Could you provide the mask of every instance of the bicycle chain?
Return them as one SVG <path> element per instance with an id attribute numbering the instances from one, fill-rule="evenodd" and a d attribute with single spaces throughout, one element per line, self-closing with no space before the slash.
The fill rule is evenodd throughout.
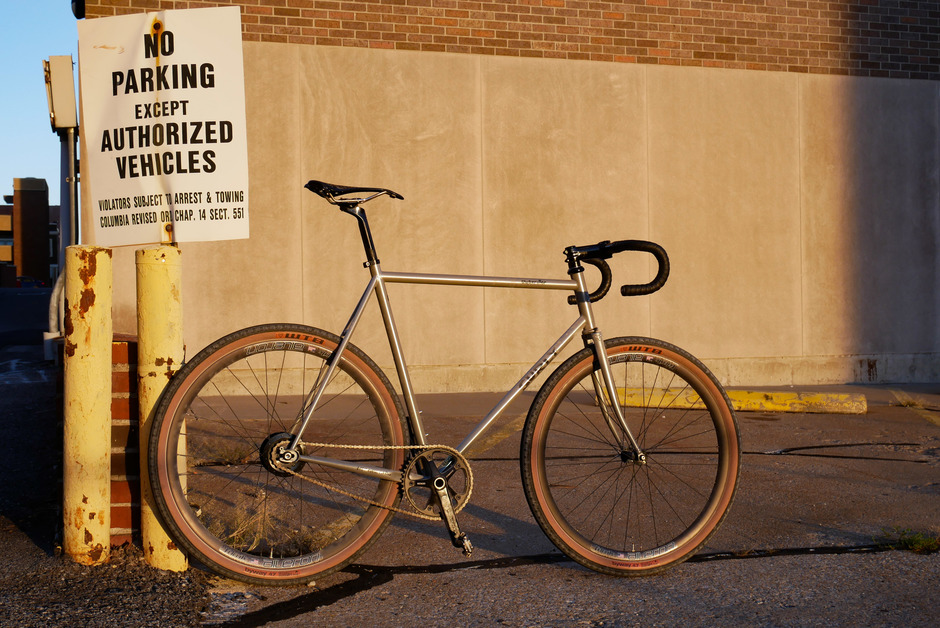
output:
<path id="1" fill-rule="evenodd" d="M 380 446 L 358 445 L 348 445 L 321 443 L 300 442 L 300 445 L 317 448 L 324 447 L 355 449 L 388 450 L 386 449 L 401 450 L 421 449 L 426 450 L 438 449 L 443 450 L 455 456 L 458 460 L 462 461 L 467 472 L 467 492 L 465 503 L 469 501 L 473 487 L 473 479 L 469 464 L 460 452 L 453 448 L 445 445 Z M 374 506 L 421 519 L 434 521 L 439 520 L 441 516 L 428 515 L 418 512 L 381 504 L 371 499 L 358 495 L 316 479 L 301 474 L 291 469 L 284 468 L 283 470 L 300 479 L 314 484 L 331 491 Z M 403 491 L 403 481 L 398 481 L 399 489 Z"/>

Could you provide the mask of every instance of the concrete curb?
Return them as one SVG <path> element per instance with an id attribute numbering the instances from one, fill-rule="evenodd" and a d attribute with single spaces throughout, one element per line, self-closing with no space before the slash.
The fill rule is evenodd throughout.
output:
<path id="1" fill-rule="evenodd" d="M 900 406 L 908 408 L 922 418 L 933 424 L 940 426 L 940 407 L 931 404 L 930 400 L 919 395 L 912 396 L 911 394 L 897 389 L 890 389 L 890 391 L 897 401 Z"/>

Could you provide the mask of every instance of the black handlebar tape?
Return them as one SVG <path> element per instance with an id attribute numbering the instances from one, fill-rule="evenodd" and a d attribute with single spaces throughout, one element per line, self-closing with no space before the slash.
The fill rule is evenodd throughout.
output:
<path id="1" fill-rule="evenodd" d="M 655 257 L 658 263 L 658 272 L 651 282 L 644 284 L 628 284 L 621 286 L 621 296 L 639 296 L 653 293 L 661 289 L 668 279 L 670 268 L 668 256 L 665 250 L 659 245 L 652 242 L 636 240 L 616 242 L 611 248 L 618 248 L 618 252 L 630 250 L 649 253 Z"/>
<path id="2" fill-rule="evenodd" d="M 589 301 L 593 303 L 603 298 L 609 292 L 612 282 L 612 276 L 610 268 L 606 261 L 596 258 L 584 258 L 579 261 L 589 264 L 599 269 L 601 273 L 601 283 L 597 289 L 589 294 Z M 568 304 L 575 305 L 578 301 L 573 294 L 568 297 Z"/>

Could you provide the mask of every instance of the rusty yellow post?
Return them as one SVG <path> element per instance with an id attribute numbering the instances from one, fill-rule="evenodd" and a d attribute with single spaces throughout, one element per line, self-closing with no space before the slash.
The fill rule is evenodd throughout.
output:
<path id="1" fill-rule="evenodd" d="M 155 513 L 147 466 L 148 441 L 155 407 L 165 386 L 181 365 L 183 357 L 181 289 L 181 259 L 179 249 L 171 245 L 136 251 L 138 332 L 138 395 L 140 415 L 141 493 L 141 529 L 144 553 L 150 565 L 163 570 L 182 571 L 187 568 L 186 558 L 165 531 Z"/>
<path id="2" fill-rule="evenodd" d="M 104 563 L 110 556 L 111 462 L 111 434 L 112 268 L 110 249 L 85 246 L 68 246 L 65 254 L 64 374 L 63 490 L 64 550 L 76 562 L 88 565 Z"/>

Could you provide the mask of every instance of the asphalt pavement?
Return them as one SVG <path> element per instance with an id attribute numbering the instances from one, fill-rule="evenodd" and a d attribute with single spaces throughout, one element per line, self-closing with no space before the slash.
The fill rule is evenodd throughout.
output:
<path id="1" fill-rule="evenodd" d="M 0 349 L 0 570 L 0 625 L 83 625 L 97 592 L 108 597 L 114 625 L 335 626 L 396 626 L 420 623 L 430 626 L 539 626 L 802 625 L 936 626 L 935 592 L 940 588 L 940 554 L 910 552 L 911 541 L 938 539 L 940 522 L 940 384 L 831 387 L 782 391 L 810 395 L 863 395 L 866 402 L 865 414 L 750 411 L 738 413 L 744 451 L 740 489 L 724 526 L 695 558 L 658 577 L 634 579 L 609 578 L 587 570 L 564 558 L 540 532 L 524 500 L 518 468 L 518 431 L 528 398 L 518 400 L 471 462 L 475 480 L 474 497 L 460 516 L 461 527 L 472 539 L 476 551 L 468 560 L 450 545 L 442 525 L 397 517 L 379 541 L 351 567 L 304 587 L 267 588 L 221 580 L 192 570 L 185 580 L 171 580 L 158 571 L 136 568 L 135 575 L 152 573 L 154 588 L 150 607 L 128 591 L 142 588 L 137 577 L 125 589 L 108 574 L 118 564 L 77 570 L 56 552 L 59 513 L 54 498 L 60 465 L 56 459 L 57 418 L 53 367 L 41 360 L 41 348 L 7 333 Z M 424 395 L 420 399 L 431 442 L 456 442 L 499 397 L 490 394 Z M 64 582 L 82 583 L 81 596 L 57 607 L 55 618 L 6 622 L 10 608 L 24 598 L 5 594 L 2 589 L 41 571 L 53 583 L 59 569 Z M 159 619 L 160 608 L 187 586 L 200 590 L 186 619 Z M 122 606 L 124 599 L 139 605 L 133 613 Z"/>
<path id="2" fill-rule="evenodd" d="M 741 484 L 731 512 L 720 531 L 695 558 L 658 577 L 623 580 L 599 575 L 566 560 L 545 538 L 527 510 L 518 473 L 518 426 L 526 404 L 511 409 L 500 440 L 471 459 L 475 477 L 474 497 L 459 518 L 476 549 L 470 560 L 451 547 L 442 526 L 398 517 L 382 538 L 352 567 L 307 587 L 279 589 L 246 586 L 227 581 L 214 581 L 211 613 L 221 625 L 257 626 L 356 625 L 575 626 L 693 625 L 936 626 L 935 592 L 940 584 L 940 554 L 918 554 L 901 548 L 913 538 L 937 539 L 940 527 L 940 386 L 846 387 L 816 389 L 813 394 L 862 393 L 867 399 L 867 414 L 812 414 L 788 412 L 740 412 L 739 417 L 744 452 Z M 496 401 L 494 395 L 447 395 L 422 398 L 425 422 L 435 442 L 466 431 Z"/>

